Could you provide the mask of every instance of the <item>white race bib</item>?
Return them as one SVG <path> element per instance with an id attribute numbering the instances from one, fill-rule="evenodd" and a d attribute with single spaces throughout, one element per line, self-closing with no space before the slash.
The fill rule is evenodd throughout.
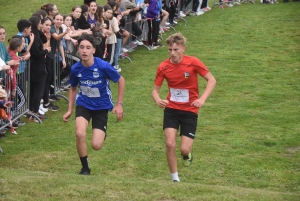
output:
<path id="1" fill-rule="evenodd" d="M 185 103 L 189 102 L 189 91 L 186 89 L 178 89 L 170 88 L 170 100 L 176 102 Z"/>
<path id="2" fill-rule="evenodd" d="M 100 97 L 100 93 L 98 88 L 87 87 L 85 86 L 80 86 L 80 89 L 82 93 L 82 95 L 84 95 L 88 97 L 95 98 Z"/>

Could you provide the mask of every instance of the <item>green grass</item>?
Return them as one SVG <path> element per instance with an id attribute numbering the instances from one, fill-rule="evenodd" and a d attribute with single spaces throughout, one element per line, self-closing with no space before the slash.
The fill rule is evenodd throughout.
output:
<path id="1" fill-rule="evenodd" d="M 151 97 L 155 74 L 158 64 L 168 56 L 166 46 L 150 52 L 142 47 L 137 51 L 131 53 L 132 63 L 126 60 L 120 61 L 123 76 L 126 80 L 126 88 L 124 102 L 125 119 L 118 123 L 115 116 L 109 115 L 108 136 L 101 151 L 93 151 L 90 145 L 91 127 L 88 131 L 89 162 L 92 169 L 92 175 L 88 177 L 79 176 L 80 163 L 75 146 L 75 137 L 74 114 L 71 122 L 67 123 L 62 122 L 62 116 L 67 109 L 67 103 L 63 100 L 59 100 L 60 111 L 47 113 L 48 119 L 41 124 L 29 123 L 24 127 L 18 129 L 18 135 L 7 134 L 5 138 L 0 140 L 0 146 L 5 151 L 0 156 L 0 200 L 152 200 L 162 201 L 177 200 L 290 200 L 295 201 L 300 200 L 300 142 L 299 109 L 300 86 L 299 82 L 300 48 L 299 10 L 300 4 L 291 2 L 287 4 L 281 3 L 273 5 L 249 4 L 223 9 L 213 8 L 211 12 L 199 17 L 187 17 L 188 24 L 181 22 L 175 28 L 188 38 L 187 54 L 196 56 L 205 63 L 217 80 L 217 85 L 213 93 L 199 113 L 198 130 L 193 148 L 195 162 L 188 168 L 183 167 L 178 151 L 178 165 L 181 182 L 176 184 L 171 182 L 165 155 L 164 140 L 162 128 L 162 110 L 157 107 Z M 0 20 L 0 24 L 6 27 L 10 36 L 16 32 L 15 24 L 18 18 L 28 18 L 30 13 L 36 10 L 42 1 L 32 0 L 29 4 L 22 1 L 11 0 L 4 5 L 6 1 L 0 0 L 1 14 L 7 12 Z M 78 4 L 82 1 L 53 1 L 65 14 L 72 5 Z M 161 93 L 161 98 L 167 95 L 167 89 L 165 84 Z M 202 79 L 199 83 L 202 91 L 206 84 Z M 112 88 L 116 96 L 116 85 L 112 83 Z M 173 32 L 165 33 L 164 38 Z"/>

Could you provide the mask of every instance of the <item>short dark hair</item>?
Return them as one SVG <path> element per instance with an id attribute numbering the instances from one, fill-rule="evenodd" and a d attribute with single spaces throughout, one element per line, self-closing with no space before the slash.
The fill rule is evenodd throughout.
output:
<path id="1" fill-rule="evenodd" d="M 78 38 L 77 42 L 78 40 L 78 47 L 82 41 L 85 40 L 86 40 L 91 43 L 94 48 L 96 48 L 95 37 L 89 34 L 85 33 L 84 33 Z"/>
<path id="2" fill-rule="evenodd" d="M 22 32 L 27 28 L 31 27 L 32 23 L 28 20 L 24 19 L 20 19 L 17 24 L 18 31 L 21 32 Z"/>

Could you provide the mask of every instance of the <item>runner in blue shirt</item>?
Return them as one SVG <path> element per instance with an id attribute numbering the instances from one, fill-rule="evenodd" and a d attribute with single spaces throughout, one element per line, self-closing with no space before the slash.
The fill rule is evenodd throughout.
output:
<path id="1" fill-rule="evenodd" d="M 108 111 L 112 111 L 112 114 L 117 114 L 117 120 L 120 121 L 123 119 L 123 99 L 125 84 L 125 80 L 110 64 L 92 55 L 95 53 L 95 39 L 92 35 L 84 34 L 78 39 L 78 50 L 81 60 L 72 66 L 71 70 L 70 79 L 71 88 L 69 94 L 69 105 L 68 110 L 63 117 L 63 121 L 67 122 L 71 115 L 73 106 L 76 98 L 76 144 L 82 167 L 82 168 L 79 174 L 86 175 L 90 175 L 90 168 L 88 165 L 88 161 L 86 141 L 86 132 L 89 121 L 92 117 L 92 147 L 95 151 L 101 149 L 106 136 L 106 132 L 108 116 Z M 115 107 L 113 103 L 112 94 L 109 83 L 111 79 L 114 82 L 118 82 L 118 97 Z M 79 87 L 79 91 L 77 95 L 76 94 L 77 85 Z"/>

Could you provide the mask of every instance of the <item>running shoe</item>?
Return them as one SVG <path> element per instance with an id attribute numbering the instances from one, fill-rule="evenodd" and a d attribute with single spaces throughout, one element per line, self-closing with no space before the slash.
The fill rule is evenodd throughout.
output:
<path id="1" fill-rule="evenodd" d="M 192 152 L 187 155 L 189 156 L 183 156 L 183 165 L 187 167 L 189 167 L 191 164 L 193 160 L 193 157 Z"/>
<path id="2" fill-rule="evenodd" d="M 79 174 L 84 175 L 90 175 L 90 173 L 91 169 L 87 168 L 82 168 L 80 172 L 79 173 Z"/>

